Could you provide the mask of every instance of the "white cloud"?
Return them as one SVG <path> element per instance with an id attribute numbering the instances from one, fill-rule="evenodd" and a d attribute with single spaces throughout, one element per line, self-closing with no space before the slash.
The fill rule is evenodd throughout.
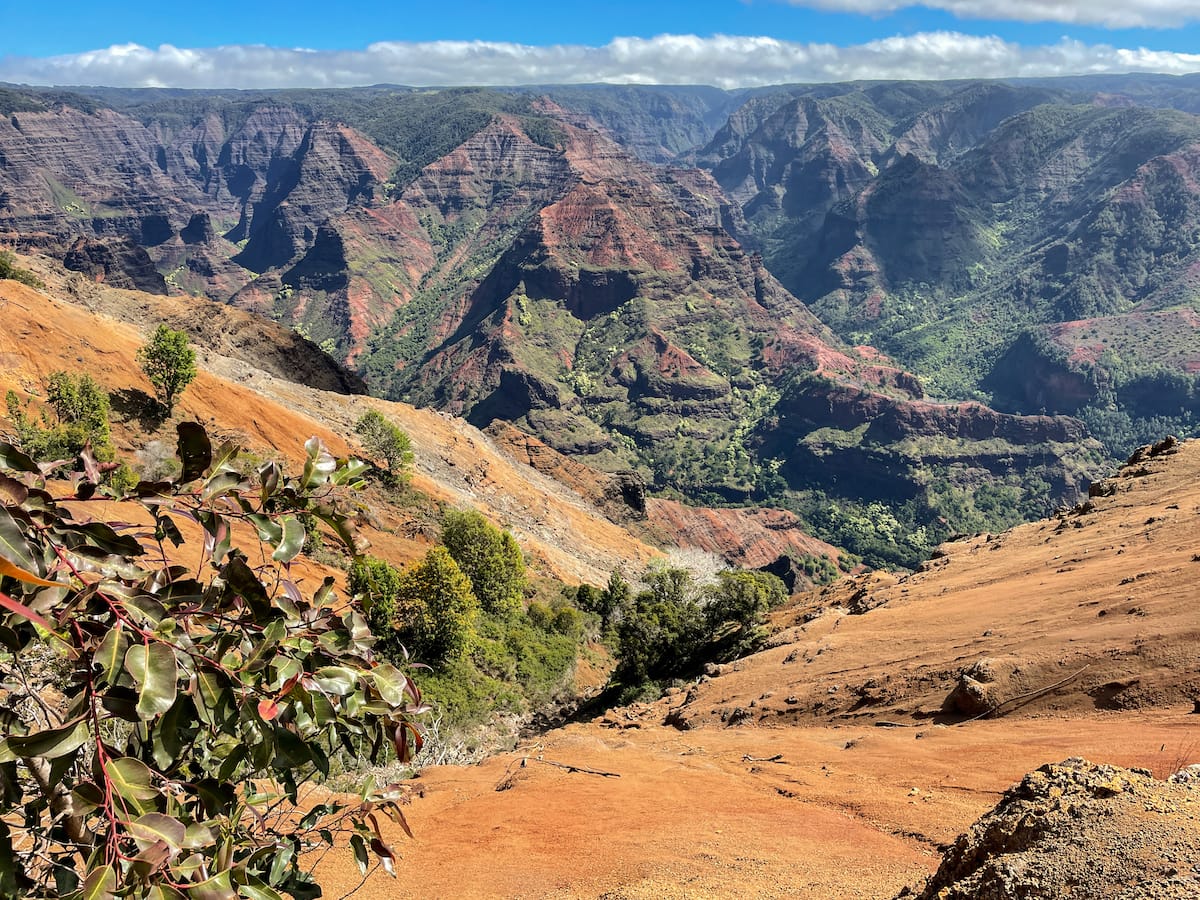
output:
<path id="1" fill-rule="evenodd" d="M 792 5 L 839 12 L 882 15 L 917 6 L 947 11 L 960 18 L 1033 22 L 1057 22 L 1076 25 L 1090 25 L 1111 28 L 1149 27 L 1153 28 L 1178 27 L 1193 21 L 1200 21 L 1200 5 L 1194 0 L 786 0 Z"/>
<path id="2" fill-rule="evenodd" d="M 413 85 L 499 85 L 603 82 L 681 84 L 709 83 L 725 88 L 794 82 L 823 82 L 865 79 L 1045 76 L 1139 71 L 1177 74 L 1200 71 L 1200 55 L 1086 44 L 1065 38 L 1052 46 L 1023 46 L 993 37 L 944 32 L 934 32 L 887 38 L 845 48 L 830 44 L 803 44 L 762 37 L 667 35 L 650 38 L 618 38 L 601 47 L 572 45 L 532 46 L 512 43 L 442 41 L 422 43 L 380 42 L 361 50 L 321 51 L 242 45 L 190 50 L 165 44 L 155 49 L 129 44 L 52 58 L 0 57 L 0 81 L 36 84 L 229 88 L 334 87 L 389 83 Z"/>

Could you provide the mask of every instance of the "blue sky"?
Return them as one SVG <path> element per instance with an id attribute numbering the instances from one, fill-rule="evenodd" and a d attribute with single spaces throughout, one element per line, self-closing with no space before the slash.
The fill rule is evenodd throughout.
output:
<path id="1" fill-rule="evenodd" d="M 929 6 L 912 6 L 904 0 L 615 0 L 606 3 L 456 0 L 352 3 L 340 11 L 331 3 L 210 0 L 199 6 L 163 2 L 87 3 L 8 3 L 0 36 L 0 80 L 56 83 L 159 84 L 185 86 L 234 86 L 327 85 L 392 81 L 404 83 L 520 83 L 534 81 L 705 81 L 730 86 L 784 80 L 829 80 L 846 77 L 939 77 L 1145 70 L 1176 72 L 1200 70 L 1200 1 L 1177 0 L 924 0 Z M 298 47 L 320 53 L 296 55 Z"/>

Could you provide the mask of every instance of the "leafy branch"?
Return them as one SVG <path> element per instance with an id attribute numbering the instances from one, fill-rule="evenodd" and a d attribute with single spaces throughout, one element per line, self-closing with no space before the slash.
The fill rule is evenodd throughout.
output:
<path id="1" fill-rule="evenodd" d="M 378 818 L 384 814 L 406 829 L 400 786 L 366 784 L 357 803 L 302 797 L 302 788 L 327 778 L 336 754 L 375 763 L 392 753 L 407 762 L 423 742 L 414 718 L 426 710 L 410 676 L 376 655 L 363 611 L 336 595 L 332 577 L 310 588 L 292 570 L 306 537 L 301 515 L 321 519 L 355 556 L 365 550 L 351 493 L 363 483 L 364 462 L 334 458 L 316 437 L 308 442 L 301 474 L 289 477 L 272 461 L 246 476 L 235 468 L 236 446 L 214 447 L 199 424 L 181 423 L 177 450 L 182 472 L 173 482 L 139 482 L 122 504 L 136 523 L 92 519 L 83 512 L 111 497 L 90 454 L 81 454 L 82 470 L 63 480 L 64 464 L 39 464 L 7 443 L 0 449 L 0 896 L 89 898 L 142 897 L 221 900 L 319 897 L 321 889 L 299 860 L 315 849 L 348 842 L 365 875 L 374 860 L 394 874 L 395 852 L 385 843 Z M 201 535 L 195 566 L 182 565 L 186 530 Z"/>

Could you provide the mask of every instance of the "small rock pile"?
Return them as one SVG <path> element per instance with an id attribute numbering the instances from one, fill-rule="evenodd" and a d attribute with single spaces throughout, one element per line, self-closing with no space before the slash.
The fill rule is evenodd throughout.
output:
<path id="1" fill-rule="evenodd" d="M 921 890 L 906 889 L 898 896 L 926 900 L 1025 900 L 1066 897 L 1093 900 L 1192 900 L 1200 896 L 1200 783 L 1193 777 L 1160 782 L 1145 770 L 1096 765 L 1077 757 L 1031 772 L 947 851 L 937 872 Z"/>

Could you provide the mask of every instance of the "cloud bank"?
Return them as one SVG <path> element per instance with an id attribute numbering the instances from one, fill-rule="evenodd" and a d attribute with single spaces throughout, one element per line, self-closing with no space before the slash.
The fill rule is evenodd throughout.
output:
<path id="1" fill-rule="evenodd" d="M 101 85 L 121 87 L 233 88 L 344 87 L 386 83 L 413 85 L 503 85 L 605 82 L 612 83 L 707 84 L 725 88 L 784 83 L 885 79 L 926 79 L 1016 77 L 1135 72 L 1186 73 L 1200 71 L 1200 55 L 1087 44 L 1065 38 L 1049 46 L 1024 46 L 994 37 L 945 32 L 931 32 L 883 39 L 852 46 L 789 42 L 767 37 L 665 35 L 652 38 L 617 38 L 602 47 L 571 45 L 536 46 L 484 41 L 380 42 L 361 50 L 321 51 L 241 45 L 202 49 L 127 44 L 76 54 L 44 58 L 0 57 L 0 81 L 45 85 Z M 890 0 L 844 0 L 869 5 Z"/>
<path id="2" fill-rule="evenodd" d="M 942 10 L 964 19 L 1004 20 L 1030 22 L 1058 22 L 1066 24 L 1099 26 L 1109 28 L 1157 28 L 1178 27 L 1200 19 L 1200 8 L 1194 0 L 787 0 L 791 5 L 836 12 L 883 15 L 914 7 Z"/>

